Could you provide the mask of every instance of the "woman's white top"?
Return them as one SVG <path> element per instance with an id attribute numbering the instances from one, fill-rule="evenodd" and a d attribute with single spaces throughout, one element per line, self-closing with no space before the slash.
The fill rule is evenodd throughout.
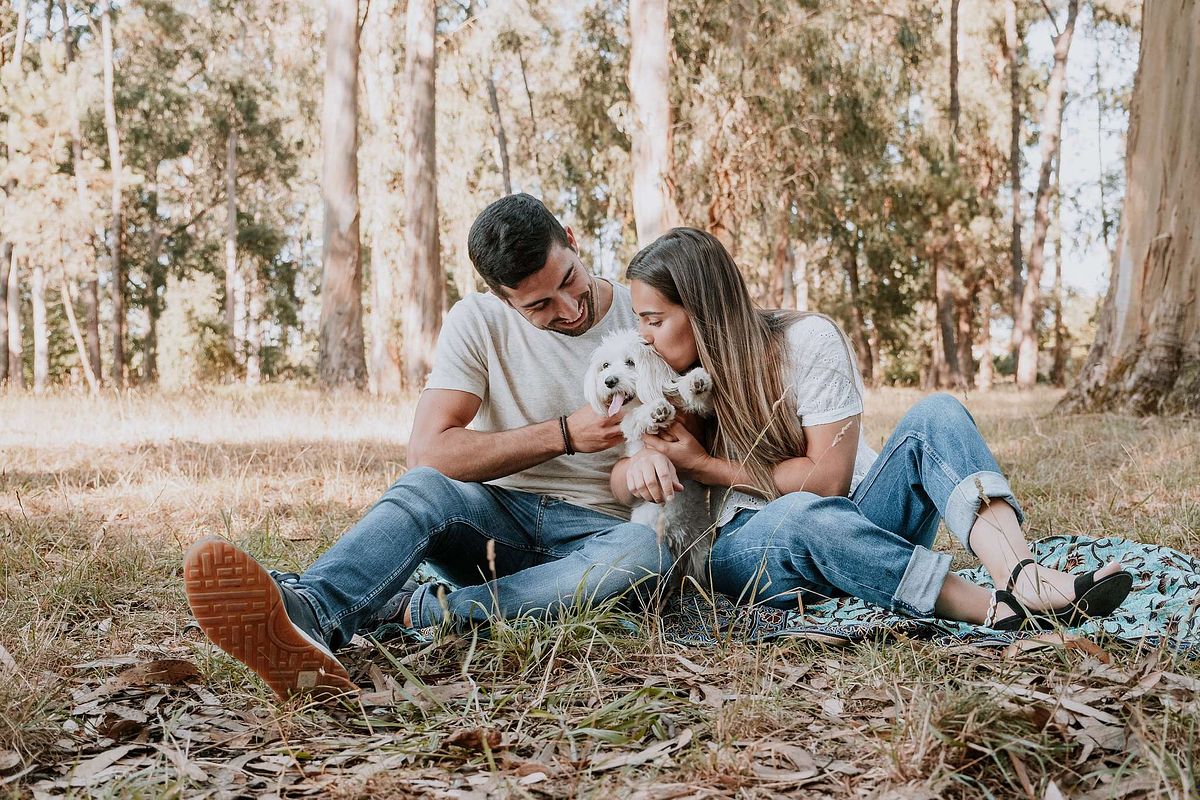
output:
<path id="1" fill-rule="evenodd" d="M 787 332 L 790 359 L 785 386 L 791 395 L 792 404 L 804 427 L 828 424 L 850 418 L 863 412 L 864 384 L 848 340 L 833 321 L 821 315 L 813 314 L 798 319 Z M 712 491 L 717 503 L 724 498 L 717 521 L 717 527 L 727 524 L 741 508 L 760 509 L 769 501 L 741 492 L 714 487 Z M 851 488 L 851 493 L 866 475 L 878 454 L 866 444 L 860 424 Z"/>

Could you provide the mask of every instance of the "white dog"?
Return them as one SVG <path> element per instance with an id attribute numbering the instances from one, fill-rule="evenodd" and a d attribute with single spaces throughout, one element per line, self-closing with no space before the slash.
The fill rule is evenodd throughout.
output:
<path id="1" fill-rule="evenodd" d="M 626 455 L 632 455 L 644 447 L 642 436 L 664 431 L 676 417 L 676 408 L 703 416 L 711 414 L 712 378 L 703 368 L 696 368 L 681 376 L 674 372 L 651 347 L 643 342 L 635 329 L 609 333 L 592 355 L 584 386 L 586 398 L 597 412 L 615 415 L 623 406 L 629 409 L 621 424 L 626 443 Z M 681 579 L 692 577 L 703 585 L 711 543 L 708 539 L 713 521 L 709 507 L 707 488 L 692 480 L 681 480 L 684 489 L 662 507 L 649 501 L 635 506 L 631 520 L 654 527 L 664 539 L 678 567 L 677 573 Z"/>

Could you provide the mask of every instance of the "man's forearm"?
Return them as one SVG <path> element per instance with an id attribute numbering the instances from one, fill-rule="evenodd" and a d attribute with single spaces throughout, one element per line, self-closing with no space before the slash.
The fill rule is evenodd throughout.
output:
<path id="1" fill-rule="evenodd" d="M 426 466 L 433 467 L 448 477 L 461 481 L 480 482 L 502 477 L 527 469 L 564 454 L 564 444 L 559 420 L 552 420 L 520 428 L 497 432 L 483 432 L 457 427 L 451 428 L 435 436 L 410 458 L 409 467 Z"/>

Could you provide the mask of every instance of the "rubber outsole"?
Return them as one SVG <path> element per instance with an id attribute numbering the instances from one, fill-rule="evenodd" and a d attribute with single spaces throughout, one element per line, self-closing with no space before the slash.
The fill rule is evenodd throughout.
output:
<path id="1" fill-rule="evenodd" d="M 257 673 L 280 698 L 287 698 L 299 694 L 332 697 L 358 692 L 345 669 L 332 654 L 320 647 L 288 618 L 280 590 L 268 572 L 251 556 L 221 537 L 207 537 L 190 546 L 184 558 L 184 583 L 189 605 L 201 629 L 213 643 Z"/>

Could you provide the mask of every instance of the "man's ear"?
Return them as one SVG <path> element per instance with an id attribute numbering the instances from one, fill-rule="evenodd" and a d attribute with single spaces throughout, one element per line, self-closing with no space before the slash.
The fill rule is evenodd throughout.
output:
<path id="1" fill-rule="evenodd" d="M 566 225 L 565 229 L 568 247 L 578 255 L 579 250 L 572 228 Z"/>

